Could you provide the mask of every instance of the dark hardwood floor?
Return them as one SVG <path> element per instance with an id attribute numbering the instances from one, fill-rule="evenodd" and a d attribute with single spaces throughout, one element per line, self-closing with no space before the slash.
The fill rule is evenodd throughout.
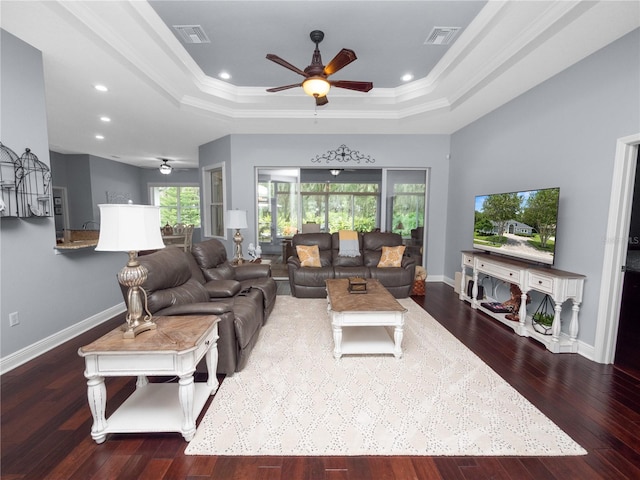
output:
<path id="1" fill-rule="evenodd" d="M 1 479 L 240 479 L 296 479 L 374 479 L 378 480 L 423 479 L 640 479 L 640 378 L 633 372 L 591 362 L 576 354 L 551 354 L 534 341 L 517 336 L 507 328 L 460 301 L 448 285 L 427 283 L 426 297 L 415 298 L 424 308 L 514 387 L 588 451 L 588 455 L 575 457 L 200 457 L 183 455 L 186 444 L 179 434 L 112 435 L 100 446 L 90 438 L 91 418 L 87 402 L 82 360 L 76 350 L 115 327 L 122 319 L 114 319 L 2 376 L 1 381 Z M 107 378 L 107 417 L 133 391 L 135 379 Z"/>

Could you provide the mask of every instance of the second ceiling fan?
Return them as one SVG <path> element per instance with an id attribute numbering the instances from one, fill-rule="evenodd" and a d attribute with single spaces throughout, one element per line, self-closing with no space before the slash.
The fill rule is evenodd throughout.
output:
<path id="1" fill-rule="evenodd" d="M 327 65 L 323 65 L 318 45 L 324 39 L 324 33 L 319 30 L 315 30 L 310 33 L 310 38 L 316 44 L 311 64 L 302 70 L 274 54 L 267 54 L 266 58 L 306 78 L 300 83 L 266 89 L 269 92 L 276 92 L 297 87 L 303 87 L 305 93 L 315 98 L 317 107 L 328 103 L 327 94 L 331 86 L 363 92 L 369 92 L 373 87 L 372 82 L 341 80 L 329 80 L 327 78 L 358 58 L 353 50 L 343 48 Z"/>

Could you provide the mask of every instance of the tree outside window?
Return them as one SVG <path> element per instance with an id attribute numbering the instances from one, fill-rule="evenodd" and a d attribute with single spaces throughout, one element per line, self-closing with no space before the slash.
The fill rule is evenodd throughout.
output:
<path id="1" fill-rule="evenodd" d="M 305 183 L 301 185 L 301 190 L 303 223 L 318 223 L 323 231 L 334 232 L 341 230 L 354 230 L 365 232 L 373 230 L 376 226 L 378 218 L 378 195 L 379 187 L 377 183 Z"/>
<path id="2" fill-rule="evenodd" d="M 198 228 L 201 226 L 200 211 L 200 190 L 198 186 L 189 186 L 168 185 L 164 186 L 151 187 L 153 205 L 160 207 L 161 225 L 174 225 L 178 223 L 191 224 Z"/>

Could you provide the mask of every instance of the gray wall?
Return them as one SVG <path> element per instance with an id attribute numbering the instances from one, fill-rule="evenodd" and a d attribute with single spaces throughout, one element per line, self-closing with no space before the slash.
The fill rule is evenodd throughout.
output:
<path id="1" fill-rule="evenodd" d="M 450 279 L 460 268 L 460 250 L 472 248 L 474 195 L 560 186 L 560 200 L 555 263 L 557 268 L 586 275 L 584 301 L 580 315 L 579 339 L 589 345 L 594 344 L 607 221 L 612 179 L 612 169 L 617 138 L 640 132 L 640 30 L 636 30 L 453 135 L 451 141 L 452 154 L 448 196 L 449 200 L 445 272 Z"/>
<path id="2" fill-rule="evenodd" d="M 319 168 L 319 164 L 311 162 L 316 156 L 338 148 L 342 144 L 374 159 L 376 163 L 363 165 L 362 168 L 429 168 L 427 235 L 427 269 L 430 276 L 441 276 L 444 271 L 445 234 L 447 201 L 449 135 L 239 135 L 229 136 L 202 146 L 200 150 L 200 166 L 204 167 L 226 161 L 227 175 L 227 208 L 247 210 L 249 227 L 243 234 L 245 244 L 256 243 L 255 194 L 255 169 L 261 167 L 286 167 Z M 336 165 L 347 168 L 358 168 L 358 164 Z M 227 240 L 228 255 L 232 253 L 232 242 Z"/>
<path id="3" fill-rule="evenodd" d="M 4 357 L 61 331 L 122 302 L 115 275 L 126 262 L 126 254 L 87 251 L 63 255 L 54 255 L 55 227 L 53 217 L 21 219 L 3 218 L 0 222 L 0 357 Z M 0 108 L 3 143 L 17 151 L 21 151 L 28 146 L 45 164 L 50 165 L 47 133 L 42 60 L 40 52 L 2 30 L 0 64 L 2 102 Z M 12 312 L 19 312 L 19 326 L 9 327 L 8 315 Z"/>
<path id="4" fill-rule="evenodd" d="M 95 252 L 91 249 L 56 255 L 53 250 L 56 242 L 54 217 L 21 219 L 4 217 L 0 222 L 0 359 L 19 351 L 92 317 L 96 317 L 123 302 L 116 276 L 128 260 L 126 253 Z M 155 169 L 141 169 L 91 155 L 64 155 L 48 151 L 48 146 L 42 60 L 41 53 L 5 31 L 1 31 L 0 80 L 2 101 L 0 107 L 1 141 L 21 154 L 27 146 L 46 164 L 52 168 L 53 186 L 68 186 L 69 190 L 87 200 L 76 204 L 76 222 L 70 226 L 79 229 L 86 220 L 99 221 L 98 203 L 107 203 L 106 191 L 129 192 L 135 202 L 148 203 L 147 182 L 165 183 L 166 179 Z M 198 169 L 174 171 L 170 180 L 198 184 Z M 8 315 L 18 311 L 20 322 L 19 326 L 9 327 Z"/>
<path id="5" fill-rule="evenodd" d="M 70 229 L 81 229 L 84 222 L 91 220 L 95 221 L 92 204 L 91 185 L 91 177 L 89 155 L 65 155 L 50 151 L 52 181 L 52 185 L 58 187 L 65 187 L 67 191 L 68 207 L 69 216 L 68 223 Z"/>

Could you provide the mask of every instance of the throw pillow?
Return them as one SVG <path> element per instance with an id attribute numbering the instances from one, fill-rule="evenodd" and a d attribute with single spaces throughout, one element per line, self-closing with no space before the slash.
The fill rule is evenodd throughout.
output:
<path id="1" fill-rule="evenodd" d="M 380 268 L 401 267 L 402 259 L 405 248 L 405 246 L 400 246 L 392 247 L 382 246 L 382 254 L 379 262 L 377 266 Z"/>
<path id="2" fill-rule="evenodd" d="M 321 267 L 321 265 L 319 253 L 319 249 L 317 245 L 307 246 L 299 245 L 295 247 L 299 258 L 301 263 L 301 267 Z"/>

